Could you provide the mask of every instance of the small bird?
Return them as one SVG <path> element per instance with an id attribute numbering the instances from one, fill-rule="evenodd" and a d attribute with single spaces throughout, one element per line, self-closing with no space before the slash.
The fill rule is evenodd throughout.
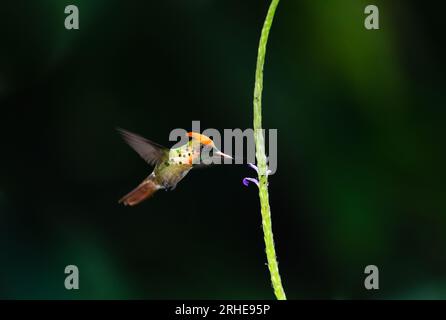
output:
<path id="1" fill-rule="evenodd" d="M 177 148 L 173 148 L 169 149 L 126 130 L 118 128 L 118 131 L 126 143 L 130 146 L 149 164 L 155 166 L 153 172 L 145 179 L 133 190 L 120 199 L 119 202 L 129 206 L 134 206 L 149 198 L 159 189 L 173 190 L 176 186 L 186 175 L 193 167 L 203 165 L 203 162 L 198 161 L 204 148 L 212 149 L 214 155 L 220 156 L 232 159 L 232 157 L 220 151 L 209 137 L 195 132 L 188 132 L 187 136 L 191 138 L 187 143 Z"/>

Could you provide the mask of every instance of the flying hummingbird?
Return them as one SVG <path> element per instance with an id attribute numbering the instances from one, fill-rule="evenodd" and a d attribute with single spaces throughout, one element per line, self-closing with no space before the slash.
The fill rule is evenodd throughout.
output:
<path id="1" fill-rule="evenodd" d="M 181 146 L 169 149 L 126 130 L 118 128 L 118 130 L 125 142 L 137 152 L 146 162 L 154 167 L 154 171 L 133 190 L 120 199 L 119 202 L 125 205 L 133 206 L 152 196 L 158 189 L 172 190 L 176 187 L 177 183 L 183 179 L 191 169 L 199 163 L 202 150 L 206 148 L 213 151 L 214 156 L 220 156 L 232 159 L 232 157 L 220 151 L 209 137 L 195 132 L 188 132 L 187 136 L 191 138 L 188 142 Z"/>

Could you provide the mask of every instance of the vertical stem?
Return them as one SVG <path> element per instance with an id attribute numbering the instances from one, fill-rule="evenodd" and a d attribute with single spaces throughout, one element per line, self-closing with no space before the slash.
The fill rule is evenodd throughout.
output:
<path id="1" fill-rule="evenodd" d="M 268 266 L 270 273 L 272 284 L 276 298 L 280 300 L 285 300 L 286 296 L 282 284 L 277 261 L 273 237 L 271 216 L 268 191 L 268 180 L 264 137 L 262 127 L 262 107 L 261 103 L 262 99 L 263 79 L 263 70 L 266 51 L 266 47 L 270 30 L 279 0 L 272 0 L 263 26 L 259 44 L 255 78 L 254 99 L 253 103 L 254 107 L 254 136 L 256 148 L 256 156 L 258 169 L 259 183 L 259 194 L 261 209 L 262 221 Z"/>

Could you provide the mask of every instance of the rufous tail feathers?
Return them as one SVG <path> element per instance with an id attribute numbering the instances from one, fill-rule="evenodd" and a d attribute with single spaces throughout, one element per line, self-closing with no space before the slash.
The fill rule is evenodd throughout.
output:
<path id="1" fill-rule="evenodd" d="M 127 206 L 132 206 L 136 205 L 145 200 L 151 197 L 159 188 L 157 184 L 149 177 L 143 181 L 140 185 L 120 199 L 118 203 L 122 203 Z"/>

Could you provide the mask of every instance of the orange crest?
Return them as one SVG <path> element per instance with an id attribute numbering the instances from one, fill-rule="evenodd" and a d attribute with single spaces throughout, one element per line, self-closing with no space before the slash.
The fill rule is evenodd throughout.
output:
<path id="1" fill-rule="evenodd" d="M 204 135 L 194 132 L 189 132 L 188 131 L 187 136 L 191 137 L 196 140 L 200 142 L 201 144 L 206 145 L 212 145 L 213 143 L 213 141 L 208 137 Z"/>

